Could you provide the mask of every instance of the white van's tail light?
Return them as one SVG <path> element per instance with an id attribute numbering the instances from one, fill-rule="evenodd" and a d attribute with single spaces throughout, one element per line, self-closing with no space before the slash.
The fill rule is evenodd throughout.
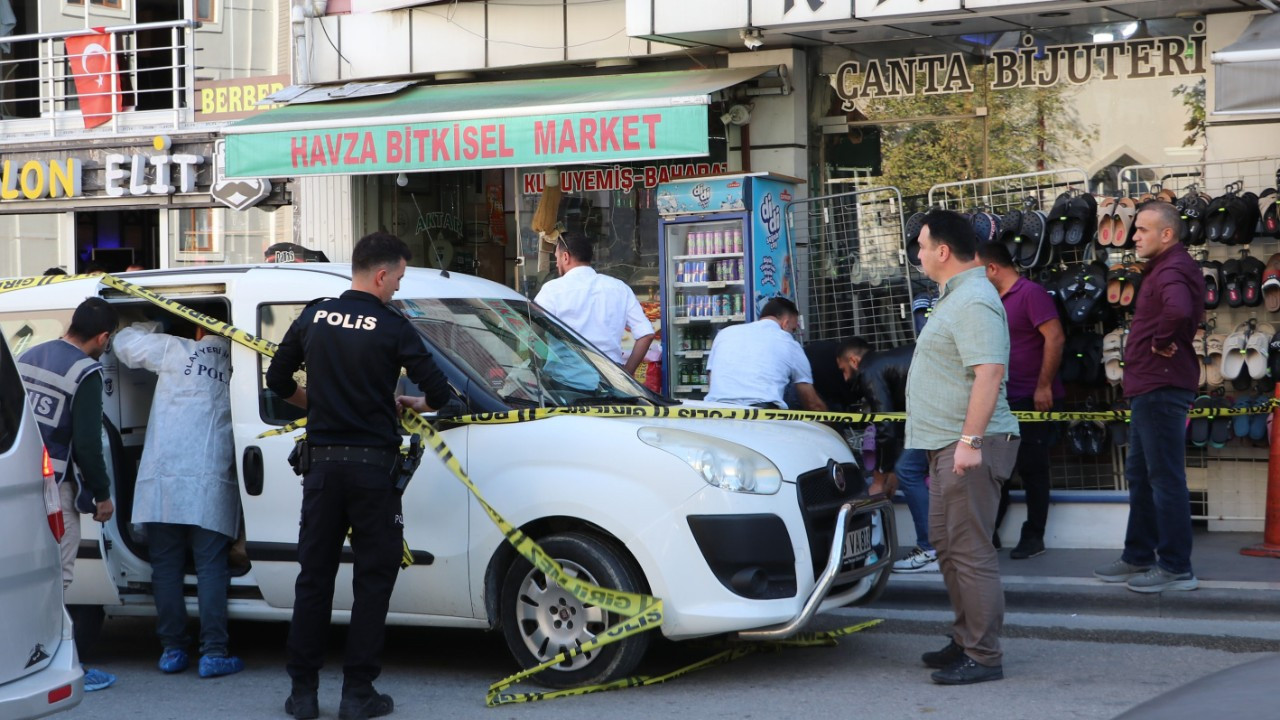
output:
<path id="1" fill-rule="evenodd" d="M 49 526 L 56 540 L 60 542 L 65 533 L 65 528 L 58 487 L 54 479 L 54 473 L 50 457 L 46 448 L 43 449 L 42 470 L 44 485 L 44 496 Z"/>

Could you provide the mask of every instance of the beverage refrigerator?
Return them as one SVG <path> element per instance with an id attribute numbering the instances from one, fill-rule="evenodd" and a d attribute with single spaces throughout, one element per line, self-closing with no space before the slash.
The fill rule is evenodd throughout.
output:
<path id="1" fill-rule="evenodd" d="M 748 173 L 676 180 L 658 186 L 655 200 L 659 211 L 660 280 L 662 293 L 663 387 L 666 394 L 679 399 L 701 400 L 709 390 L 707 362 L 716 333 L 727 326 L 754 321 L 768 299 L 780 296 L 795 300 L 794 250 L 785 219 L 786 206 L 793 198 L 798 179 L 766 173 Z"/>

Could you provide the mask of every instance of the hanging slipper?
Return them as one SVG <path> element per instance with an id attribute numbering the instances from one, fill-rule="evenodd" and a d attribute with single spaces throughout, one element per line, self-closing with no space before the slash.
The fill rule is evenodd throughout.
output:
<path id="1" fill-rule="evenodd" d="M 1193 246 L 1201 246 L 1205 244 L 1204 221 L 1204 215 L 1211 200 L 1202 193 L 1190 198 L 1184 206 L 1184 216 L 1186 223 L 1187 244 Z"/>
<path id="2" fill-rule="evenodd" d="M 1047 218 L 1043 212 L 1036 210 L 1028 210 L 1023 212 L 1021 217 L 1020 236 L 1022 241 L 1019 247 L 1021 253 L 1017 256 L 1018 264 L 1025 268 L 1043 268 L 1052 264 L 1053 254 L 1046 235 Z"/>
<path id="3" fill-rule="evenodd" d="M 1246 331 L 1238 327 L 1235 331 L 1225 337 L 1222 347 L 1221 374 L 1224 381 L 1234 381 L 1242 376 L 1245 369 L 1245 358 L 1247 354 L 1247 342 Z"/>
<path id="4" fill-rule="evenodd" d="M 1067 245 L 1076 246 L 1084 243 L 1094 236 L 1097 219 L 1097 202 L 1093 195 L 1087 193 L 1083 193 L 1071 199 L 1067 206 L 1066 213 L 1069 218 L 1066 223 L 1064 240 Z"/>
<path id="5" fill-rule="evenodd" d="M 1263 279 L 1261 287 L 1264 305 L 1269 312 L 1280 312 L 1280 253 L 1275 253 L 1268 260 L 1263 275 Z"/>
<path id="6" fill-rule="evenodd" d="M 1106 334 L 1103 339 L 1102 352 L 1102 361 L 1106 380 L 1112 385 L 1120 385 L 1123 380 L 1123 366 L 1122 329 L 1116 329 Z"/>
<path id="7" fill-rule="evenodd" d="M 1270 188 L 1262 192 L 1259 198 L 1259 211 L 1261 222 L 1262 233 L 1275 238 L 1280 238 L 1280 213 L 1277 202 L 1280 197 L 1275 188 Z"/>
<path id="8" fill-rule="evenodd" d="M 1266 265 L 1260 260 L 1251 256 L 1243 257 L 1240 263 L 1241 275 L 1243 279 L 1242 298 L 1244 306 L 1255 307 L 1261 305 L 1263 300 L 1262 286 L 1263 276 L 1266 270 Z"/>
<path id="9" fill-rule="evenodd" d="M 1211 424 L 1209 417 L 1191 417 L 1188 432 L 1188 438 L 1193 446 L 1200 447 L 1205 447 L 1209 442 Z M 1201 395 L 1195 399 L 1192 410 L 1206 410 L 1212 408 L 1215 399 L 1208 395 Z"/>
<path id="10" fill-rule="evenodd" d="M 1127 265 L 1127 274 L 1122 289 L 1119 304 L 1123 308 L 1131 307 L 1136 301 L 1140 287 L 1143 275 L 1143 264 L 1139 263 L 1131 263 Z"/>
<path id="11" fill-rule="evenodd" d="M 1254 380 L 1261 380 L 1266 378 L 1268 374 L 1270 343 L 1276 333 L 1273 325 L 1259 322 L 1251 333 L 1247 335 L 1245 353 L 1245 366 L 1248 376 Z"/>
<path id="12" fill-rule="evenodd" d="M 1230 417 L 1224 416 L 1218 416 L 1211 419 L 1210 424 L 1209 445 L 1214 448 L 1223 448 L 1231 438 L 1231 426 Z M 1219 397 L 1214 399 L 1212 407 L 1219 410 L 1224 410 L 1231 408 L 1231 402 L 1225 397 Z"/>
<path id="13" fill-rule="evenodd" d="M 1228 244 L 1222 239 L 1227 222 L 1227 207 L 1231 196 L 1223 195 L 1212 200 L 1206 209 L 1204 215 L 1204 234 L 1207 241 Z"/>
<path id="14" fill-rule="evenodd" d="M 1251 416 L 1246 414 L 1236 415 L 1231 417 L 1231 431 L 1234 436 L 1240 438 L 1245 438 L 1249 437 Z M 1247 411 L 1254 403 L 1254 398 L 1246 393 L 1236 397 L 1235 401 L 1230 408 L 1237 411 Z"/>
<path id="15" fill-rule="evenodd" d="M 1066 224 L 1070 218 L 1067 213 L 1068 207 L 1071 201 L 1071 195 L 1068 191 L 1058 196 L 1048 215 L 1048 220 L 1046 232 L 1049 238 L 1050 244 L 1056 246 L 1064 243 L 1066 232 Z"/>
<path id="16" fill-rule="evenodd" d="M 1222 264 L 1222 278 L 1225 288 L 1225 294 L 1228 306 L 1232 308 L 1238 308 L 1243 306 L 1243 283 L 1241 262 L 1237 259 L 1230 259 Z"/>
<path id="17" fill-rule="evenodd" d="M 1222 368 L 1225 358 L 1226 334 L 1210 334 L 1206 340 L 1206 383 L 1210 388 L 1220 386 L 1226 381 L 1222 373 Z"/>
<path id="18" fill-rule="evenodd" d="M 1097 215 L 1097 229 L 1096 242 L 1103 247 L 1112 247 L 1114 209 L 1117 199 L 1109 197 L 1104 197 L 1098 202 Z"/>
<path id="19" fill-rule="evenodd" d="M 1113 246 L 1122 247 L 1132 247 L 1133 226 L 1137 213 L 1137 205 L 1132 198 L 1124 197 L 1117 200 L 1113 222 Z"/>
<path id="20" fill-rule="evenodd" d="M 1170 189 L 1162 189 L 1156 193 L 1155 198 L 1156 200 L 1172 204 L 1176 203 L 1176 193 Z"/>
<path id="21" fill-rule="evenodd" d="M 1210 260 L 1200 261 L 1205 284 L 1204 308 L 1209 309 L 1216 309 L 1220 304 L 1222 292 L 1222 277 L 1221 273 L 1222 263 Z M 1280 306 L 1280 292 L 1277 292 L 1277 302 Z M 1280 281 L 1277 281 L 1277 290 L 1280 291 Z"/>
<path id="22" fill-rule="evenodd" d="M 1119 306 L 1122 292 L 1128 273 L 1128 266 L 1125 264 L 1115 264 L 1110 267 L 1108 272 L 1106 296 L 1108 303 L 1115 306 Z"/>
<path id="23" fill-rule="evenodd" d="M 1120 448 L 1127 448 L 1129 444 L 1129 418 L 1110 421 L 1109 426 L 1111 444 L 1115 447 Z M 1127 401 L 1120 400 L 1113 404 L 1112 409 L 1116 411 L 1129 411 L 1129 405 Z"/>

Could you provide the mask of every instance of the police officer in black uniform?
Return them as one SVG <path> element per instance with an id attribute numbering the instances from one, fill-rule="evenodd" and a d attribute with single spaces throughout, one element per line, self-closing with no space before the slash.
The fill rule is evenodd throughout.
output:
<path id="1" fill-rule="evenodd" d="M 401 497 L 394 484 L 401 441 L 397 411 L 401 403 L 421 412 L 441 407 L 451 398 L 450 386 L 408 320 L 386 305 L 398 289 L 412 252 L 398 237 L 378 231 L 359 240 L 352 253 L 352 287 L 337 299 L 316 303 L 305 310 L 286 333 L 267 372 L 267 387 L 307 411 L 308 450 L 303 459 L 303 498 L 298 547 L 300 569 L 295 588 L 295 603 L 288 639 L 288 670 L 293 686 L 284 710 L 296 718 L 318 718 L 318 671 L 322 666 L 331 615 L 335 576 L 348 526 L 354 555 L 354 600 L 345 650 L 344 677 L 339 715 L 342 720 L 357 720 L 389 714 L 394 708 L 391 696 L 375 692 L 373 681 L 380 675 L 386 616 L 402 553 L 403 526 Z M 401 366 L 426 397 L 395 397 Z M 292 376 L 305 362 L 308 388 L 299 387 Z"/>

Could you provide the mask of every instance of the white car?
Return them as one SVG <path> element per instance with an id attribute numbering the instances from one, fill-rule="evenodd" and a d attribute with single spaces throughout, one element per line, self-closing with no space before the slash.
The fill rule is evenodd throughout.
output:
<path id="1" fill-rule="evenodd" d="M 599 585 L 649 593 L 666 601 L 663 634 L 673 639 L 735 633 L 745 637 L 784 637 L 799 631 L 818 610 L 873 600 L 886 582 L 895 548 L 891 508 L 883 501 L 842 513 L 844 503 L 867 498 L 864 478 L 846 442 L 830 428 L 812 423 L 560 416 L 514 425 L 464 425 L 438 420 L 442 437 L 488 501 L 571 571 Z M 417 560 L 399 576 L 390 605 L 390 624 L 501 629 L 517 662 L 526 668 L 586 641 L 617 620 L 563 592 L 515 554 L 466 488 L 429 452 L 404 496 L 405 537 Z M 509 288 L 469 276 L 410 267 L 392 304 L 412 320 L 469 412 L 572 405 L 673 405 L 645 389 L 585 341 Z M 243 619 L 287 620 L 293 602 L 301 486 L 287 463 L 292 436 L 258 437 L 300 415 L 264 386 L 268 359 L 241 345 L 233 345 L 232 410 L 249 569 L 231 582 L 230 616 Z M 109 353 L 103 356 L 116 515 L 99 536 L 96 523 L 88 522 L 69 601 L 118 615 L 153 614 L 146 541 L 130 524 L 133 476 L 142 448 L 155 376 L 119 367 Z M 310 299 L 337 296 L 350 286 L 350 267 L 337 264 L 288 264 L 131 272 L 126 279 L 277 343 Z M 153 306 L 85 279 L 4 294 L 0 307 L 0 326 L 10 338 L 22 333 L 33 344 L 62 334 L 73 308 L 86 296 L 100 294 L 118 307 L 124 324 L 166 315 Z M 629 674 L 643 654 L 652 633 L 642 633 L 536 675 L 541 683 L 560 687 L 605 681 Z M 335 587 L 334 619 L 345 623 L 352 603 L 348 552 Z"/>
<path id="2" fill-rule="evenodd" d="M 62 570 L 58 541 L 61 536 L 62 520 L 52 473 L 38 427 L 27 401 L 27 394 L 8 346 L 0 340 L 0 549 L 0 649 L 0 717 L 8 719 L 37 718 L 74 708 L 83 698 L 83 675 L 72 634 L 72 624 L 63 605 Z"/>

